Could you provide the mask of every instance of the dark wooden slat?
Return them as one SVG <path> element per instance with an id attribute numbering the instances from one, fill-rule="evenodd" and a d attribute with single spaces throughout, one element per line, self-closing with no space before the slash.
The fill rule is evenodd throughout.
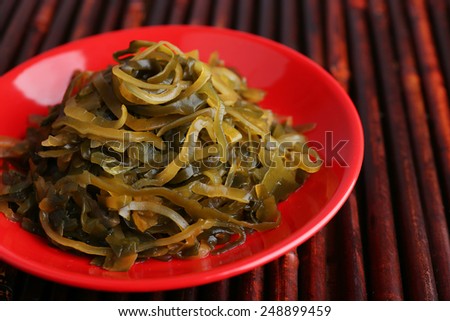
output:
<path id="1" fill-rule="evenodd" d="M 113 0 L 111 1 L 107 1 L 106 8 L 104 14 L 104 18 L 102 23 L 100 27 L 100 32 L 107 32 L 113 30 L 120 29 L 120 25 L 123 11 L 125 7 L 125 0 Z"/>
<path id="2" fill-rule="evenodd" d="M 214 11 L 212 23 L 214 26 L 221 27 L 226 27 L 231 28 L 234 1 L 232 0 L 218 0 L 214 2 L 216 3 Z"/>
<path id="3" fill-rule="evenodd" d="M 365 132 L 365 162 L 363 166 L 363 172 L 366 192 L 367 212 L 368 253 L 369 265 L 368 269 L 370 298 L 377 300 L 399 300 L 403 298 L 402 282 L 391 199 L 390 185 L 387 172 L 386 155 L 380 117 L 380 111 L 377 96 L 375 79 L 371 57 L 371 49 L 366 16 L 367 12 L 367 2 L 363 0 L 347 0 L 346 5 L 349 27 L 349 38 L 352 44 L 350 49 L 352 70 L 354 78 L 356 94 L 355 100 L 358 107 Z"/>
<path id="4" fill-rule="evenodd" d="M 199 299 L 209 301 L 224 301 L 229 299 L 230 291 L 230 279 L 226 279 L 224 280 L 208 284 L 200 287 L 199 290 Z"/>
<path id="5" fill-rule="evenodd" d="M 87 301 L 96 301 L 100 300 L 100 295 L 102 294 L 101 292 L 84 289 L 74 288 L 70 288 L 68 301 L 69 300 L 74 301 L 80 300 Z"/>
<path id="6" fill-rule="evenodd" d="M 67 0 L 65 1 L 59 1 L 58 4 L 57 12 L 43 43 L 40 49 L 41 52 L 49 49 L 64 43 L 71 24 L 71 19 L 69 18 L 76 14 L 78 6 L 77 5 L 78 1 L 74 0 Z"/>
<path id="7" fill-rule="evenodd" d="M 81 7 L 80 11 L 75 23 L 72 33 L 71 32 L 70 40 L 74 40 L 85 37 L 94 33 L 95 33 L 97 27 L 100 23 L 101 19 L 100 20 L 102 5 L 102 1 L 98 0 L 84 0 Z"/>
<path id="8" fill-rule="evenodd" d="M 165 0 L 157 0 L 152 2 L 152 6 L 151 6 L 147 21 L 148 26 L 149 25 L 160 25 L 166 23 L 166 18 L 168 17 L 169 11 L 171 8 L 171 1 Z"/>
<path id="9" fill-rule="evenodd" d="M 255 1 L 253 0 L 240 0 L 242 1 L 238 1 L 237 22 L 237 29 L 248 32 L 252 32 L 253 30 L 253 20 L 255 15 L 254 8 Z"/>
<path id="10" fill-rule="evenodd" d="M 161 292 L 135 293 L 130 294 L 130 300 L 135 301 L 159 301 L 168 300 L 168 291 L 159 291 Z"/>
<path id="11" fill-rule="evenodd" d="M 433 125 L 432 126 L 433 140 L 436 144 L 436 152 L 442 174 L 444 199 L 450 200 L 450 110 L 449 99 L 447 95 L 435 48 L 432 37 L 429 20 L 426 11 L 424 0 L 412 0 L 405 3 L 411 24 L 411 26 L 419 68 L 423 82 L 426 105 Z"/>
<path id="12" fill-rule="evenodd" d="M 100 29 L 101 32 L 105 32 L 117 29 L 120 17 L 124 4 L 125 3 L 121 0 L 109 0 L 111 1 L 107 1 L 107 7 L 105 11 L 104 18 L 103 22 Z"/>
<path id="13" fill-rule="evenodd" d="M 49 300 L 54 301 L 67 301 L 69 297 L 71 289 L 73 288 L 59 284 L 53 283 L 51 285 L 51 289 L 48 291 L 50 292 L 49 296 Z"/>
<path id="14" fill-rule="evenodd" d="M 326 54 L 327 68 L 334 77 L 341 85 L 345 91 L 349 92 L 350 66 L 349 68 L 347 41 L 345 31 L 345 18 L 341 1 L 331 0 L 327 0 L 326 5 L 326 20 Z"/>
<path id="15" fill-rule="evenodd" d="M 361 235 L 358 214 L 358 207 L 355 193 L 353 192 L 337 216 L 338 227 L 342 234 L 338 236 L 342 241 L 342 249 L 338 252 L 342 254 L 342 257 L 338 263 L 342 265 L 342 269 L 344 276 L 343 284 L 345 288 L 344 292 L 338 294 L 345 300 L 367 300 L 367 290 L 365 278 L 364 262 Z"/>
<path id="16" fill-rule="evenodd" d="M 344 257 L 344 243 L 343 236 L 345 231 L 341 230 L 340 221 L 343 215 L 343 211 L 341 209 L 337 214 L 326 226 L 326 236 L 325 240 L 326 244 L 325 248 L 326 252 L 325 260 L 325 282 L 326 300 L 343 300 L 346 296 L 347 290 L 346 285 L 347 273 L 344 269 L 344 260 L 348 257 Z"/>
<path id="17" fill-rule="evenodd" d="M 370 15 L 373 28 L 378 65 L 381 71 L 381 85 L 384 95 L 385 112 L 387 116 L 391 149 L 390 154 L 393 160 L 392 164 L 395 173 L 396 197 L 399 207 L 399 227 L 401 239 L 401 250 L 404 254 L 404 266 L 403 273 L 405 280 L 405 295 L 414 300 L 437 300 L 437 295 L 426 230 L 414 166 L 406 119 L 403 109 L 400 89 L 397 85 L 400 81 L 396 72 L 396 63 L 390 41 L 389 27 L 387 17 L 387 9 L 383 1 L 369 1 Z"/>
<path id="18" fill-rule="evenodd" d="M 22 44 L 23 38 L 27 30 L 28 22 L 31 18 L 37 4 L 37 0 L 32 0 L 28 1 L 22 1 L 14 12 L 12 19 L 8 26 L 0 44 L 0 48 L 2 48 L 2 59 L 0 59 L 0 75 L 12 67 L 11 65 L 13 61 L 20 49 Z"/>
<path id="19" fill-rule="evenodd" d="M 321 20 L 321 2 L 314 0 L 304 0 L 303 2 L 305 25 L 306 52 L 309 57 L 319 64 L 323 66 L 324 64 L 324 59 L 323 24 Z"/>
<path id="20" fill-rule="evenodd" d="M 196 287 L 192 287 L 183 289 L 171 291 L 168 292 L 168 300 L 177 301 L 193 301 L 197 299 L 198 295 L 198 288 Z"/>
<path id="21" fill-rule="evenodd" d="M 285 301 L 293 301 L 298 300 L 298 277 L 299 259 L 296 251 L 292 251 L 267 265 L 265 273 L 267 282 L 265 291 L 266 295 L 265 300 Z"/>
<path id="22" fill-rule="evenodd" d="M 296 50 L 300 50 L 299 41 L 298 41 L 300 26 L 299 27 L 298 10 L 298 1 L 294 0 L 282 0 L 279 5 L 281 6 L 280 29 L 280 38 L 281 42 L 290 47 Z"/>
<path id="23" fill-rule="evenodd" d="M 18 299 L 25 301 L 33 301 L 44 300 L 48 299 L 48 291 L 49 283 L 42 279 L 29 275 L 24 275 L 25 280 L 24 285 L 24 289 Z"/>
<path id="24" fill-rule="evenodd" d="M 447 94 L 450 94 L 450 25 L 449 20 L 450 8 L 450 4 L 446 5 L 445 0 L 429 0 L 430 16 L 430 20 L 433 26 L 433 30 L 435 35 L 437 49 L 439 52 L 441 69 L 446 81 Z"/>
<path id="25" fill-rule="evenodd" d="M 236 277 L 236 285 L 232 288 L 236 299 L 245 301 L 249 300 L 258 301 L 263 299 L 264 291 L 264 271 L 263 267 L 259 267 L 238 277 Z"/>
<path id="26" fill-rule="evenodd" d="M 208 24 L 209 17 L 210 13 L 211 4 L 211 0 L 193 0 L 192 9 L 191 14 L 188 21 L 190 25 L 204 25 Z"/>
<path id="27" fill-rule="evenodd" d="M 18 56 L 17 63 L 18 64 L 30 58 L 35 55 L 38 51 L 41 44 L 45 36 L 48 31 L 56 10 L 57 0 L 43 0 L 40 6 L 32 21 L 31 25 L 25 39 L 23 48 Z"/>
<path id="28" fill-rule="evenodd" d="M 17 278 L 17 270 L 9 265 L 5 263 L 0 261 L 0 301 L 4 301 L 13 300 L 15 281 L 16 276 Z"/>
<path id="29" fill-rule="evenodd" d="M 125 12 L 124 19 L 122 23 L 122 27 L 123 29 L 139 27 L 140 26 L 144 23 L 145 17 L 145 4 L 143 0 L 129 0 Z"/>
<path id="30" fill-rule="evenodd" d="M 5 29 L 9 21 L 9 20 L 13 14 L 13 12 L 15 5 L 19 2 L 16 0 L 3 0 L 0 6 L 0 40 L 2 39 L 5 31 Z"/>
<path id="31" fill-rule="evenodd" d="M 440 298 L 448 298 L 450 285 L 449 268 L 449 247 L 448 232 L 443 201 L 441 195 L 438 177 L 432 148 L 430 144 L 431 136 L 428 125 L 428 118 L 425 108 L 425 104 L 412 46 L 412 41 L 407 26 L 405 17 L 398 2 L 389 0 L 389 6 L 395 46 L 399 57 L 398 63 L 404 95 L 411 138 L 414 143 L 412 147 L 416 166 L 428 233 L 437 288 Z"/>
<path id="32" fill-rule="evenodd" d="M 261 0 L 258 15 L 258 34 L 264 37 L 274 39 L 276 38 L 276 23 L 275 19 L 276 19 L 275 7 L 276 5 L 273 0 Z"/>
<path id="33" fill-rule="evenodd" d="M 322 229 L 298 249 L 299 253 L 299 260 L 300 264 L 299 269 L 299 300 L 327 300 L 326 268 L 326 238 L 325 231 Z"/>
<path id="34" fill-rule="evenodd" d="M 110 292 L 108 293 L 102 293 L 101 300 L 112 301 L 129 301 L 130 297 L 130 295 L 129 293 L 121 292 Z"/>
<path id="35" fill-rule="evenodd" d="M 169 19 L 169 23 L 172 24 L 181 24 L 185 22 L 186 16 L 188 11 L 189 5 L 190 2 L 186 0 L 175 0 L 173 4 L 172 11 Z"/>

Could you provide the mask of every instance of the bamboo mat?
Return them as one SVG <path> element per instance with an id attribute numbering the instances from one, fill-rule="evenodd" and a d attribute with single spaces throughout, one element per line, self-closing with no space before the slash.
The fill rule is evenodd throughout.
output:
<path id="1" fill-rule="evenodd" d="M 0 299 L 13 300 L 418 300 L 450 300 L 450 250 L 448 229 L 450 220 L 450 121 L 449 104 L 450 82 L 450 0 L 298 0 L 137 0 L 121 1 L 83 0 L 0 0 L 0 74 L 35 55 L 58 45 L 97 33 L 145 25 L 190 24 L 212 25 L 242 30 L 276 40 L 305 54 L 328 70 L 349 93 L 358 108 L 364 128 L 366 149 L 362 173 L 355 189 L 339 213 L 328 225 L 302 246 L 273 262 L 237 277 L 198 287 L 172 291 L 134 294 L 97 292 L 60 285 L 31 276 L 0 262 Z"/>

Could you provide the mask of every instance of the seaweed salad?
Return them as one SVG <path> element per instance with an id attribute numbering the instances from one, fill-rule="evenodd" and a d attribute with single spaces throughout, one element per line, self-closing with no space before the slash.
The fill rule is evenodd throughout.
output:
<path id="1" fill-rule="evenodd" d="M 276 228 L 280 223 L 281 217 L 277 205 L 302 185 L 307 176 L 319 170 L 322 162 L 314 149 L 309 148 L 304 133 L 311 125 L 293 126 L 292 118 L 278 116 L 258 105 L 264 97 L 264 91 L 248 87 L 246 80 L 235 70 L 226 66 L 214 52 L 207 63 L 199 60 L 197 51 L 185 53 L 169 42 L 131 41 L 128 48 L 112 54 L 117 64 L 100 71 L 79 71 L 74 74 L 61 103 L 50 108 L 47 116 L 35 121 L 35 126 L 30 126 L 24 140 L 2 137 L 0 141 L 0 156 L 2 160 L 0 210 L 11 220 L 19 221 L 23 228 L 47 238 L 58 247 L 92 256 L 92 263 L 112 271 L 128 271 L 135 262 L 151 258 L 166 260 L 173 258 L 200 258 L 230 250 L 243 243 L 249 233 Z"/>

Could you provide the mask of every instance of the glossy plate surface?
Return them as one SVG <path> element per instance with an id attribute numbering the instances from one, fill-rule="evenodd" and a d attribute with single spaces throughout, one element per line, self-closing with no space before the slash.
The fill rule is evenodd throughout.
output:
<path id="1" fill-rule="evenodd" d="M 296 52 L 275 42 L 249 34 L 230 30 L 207 27 L 177 26 L 159 27 L 149 27 L 113 32 L 87 38 L 56 48 L 34 58 L 12 70 L 0 78 L 2 97 L 0 125 L 0 135 L 23 137 L 27 123 L 27 117 L 31 114 L 45 114 L 48 106 L 59 102 L 74 70 L 96 70 L 104 68 L 114 62 L 111 55 L 114 51 L 126 48 L 130 40 L 141 39 L 156 41 L 165 40 L 173 43 L 185 51 L 198 49 L 203 60 L 207 59 L 212 51 L 217 51 L 228 66 L 235 67 L 247 78 L 250 86 L 264 89 L 268 93 L 261 106 L 282 115 L 292 115 L 296 124 L 316 122 L 317 127 L 308 134 L 309 139 L 325 160 L 325 166 L 317 173 L 311 176 L 305 185 L 279 206 L 282 213 L 282 225 L 276 229 L 261 233 L 252 233 L 244 245 L 221 255 L 193 260 L 173 260 L 167 263 L 151 260 L 137 264 L 127 273 L 109 272 L 89 264 L 89 259 L 62 251 L 51 246 L 44 240 L 21 229 L 19 225 L 0 215 L 0 259 L 32 274 L 61 283 L 98 290 L 121 291 L 155 291 L 194 286 L 234 276 L 273 260 L 307 240 L 333 217 L 348 197 L 360 172 L 363 154 L 363 135 L 360 121 L 354 106 L 346 94 L 332 77 L 310 60 Z"/>

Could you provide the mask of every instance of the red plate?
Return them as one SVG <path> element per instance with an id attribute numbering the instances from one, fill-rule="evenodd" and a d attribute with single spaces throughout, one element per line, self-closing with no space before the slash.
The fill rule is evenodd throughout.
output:
<path id="1" fill-rule="evenodd" d="M 46 106 L 55 104 L 60 101 L 73 71 L 77 69 L 97 70 L 113 63 L 112 52 L 126 48 L 130 40 L 141 39 L 156 41 L 165 40 L 173 43 L 185 51 L 199 49 L 202 59 L 207 59 L 212 51 L 218 51 L 227 65 L 235 67 L 247 78 L 250 85 L 267 90 L 267 96 L 262 105 L 282 115 L 293 115 L 295 123 L 316 123 L 317 127 L 307 136 L 325 160 L 325 166 L 308 180 L 305 185 L 279 206 L 282 213 L 282 224 L 276 229 L 261 233 L 253 233 L 244 245 L 226 253 L 201 259 L 164 262 L 151 260 L 137 264 L 128 272 L 109 272 L 89 264 L 89 259 L 62 251 L 51 246 L 44 240 L 21 229 L 19 225 L 0 215 L 0 259 L 32 274 L 61 283 L 98 290 L 121 291 L 155 291 L 194 286 L 231 277 L 250 270 L 273 260 L 307 240 L 330 220 L 344 203 L 352 189 L 360 171 L 363 155 L 363 132 L 357 112 L 347 95 L 333 78 L 317 65 L 299 53 L 275 42 L 253 35 L 230 30 L 207 27 L 179 26 L 162 26 L 118 31 L 82 39 L 51 50 L 30 60 L 14 69 L 0 78 L 0 85 L 3 103 L 1 108 L 0 135 L 24 136 L 28 114 L 46 113 Z"/>

